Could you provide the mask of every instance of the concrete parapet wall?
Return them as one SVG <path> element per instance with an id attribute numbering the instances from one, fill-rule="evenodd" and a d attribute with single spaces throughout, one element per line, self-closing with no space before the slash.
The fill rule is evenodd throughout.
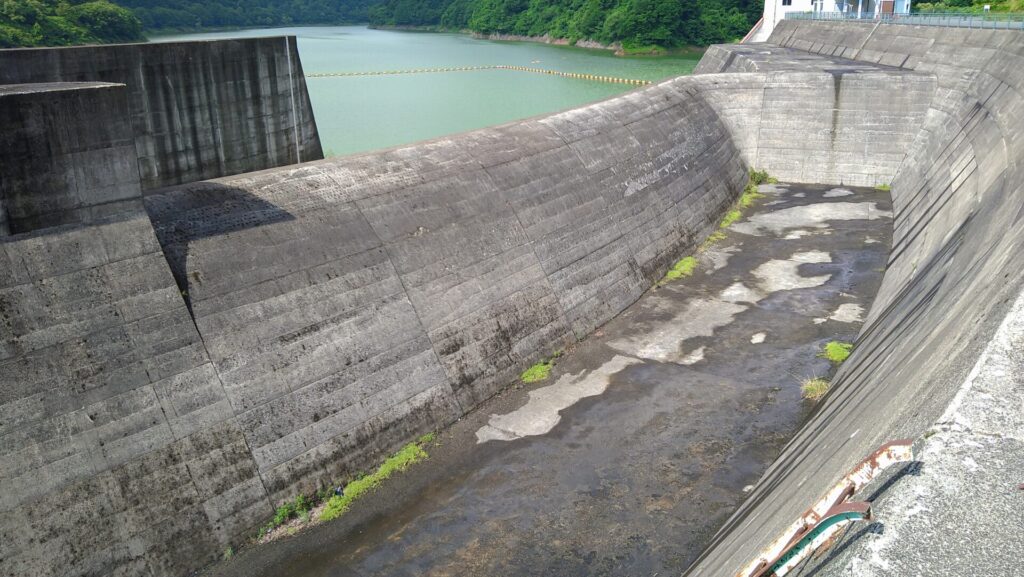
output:
<path id="1" fill-rule="evenodd" d="M 1024 176 L 1019 159 L 1024 158 L 1024 144 L 1019 137 L 1024 128 L 1024 36 L 1021 32 L 786 20 L 780 22 L 769 43 L 828 59 L 840 56 L 934 75 L 937 87 L 925 115 L 892 184 L 895 223 L 892 251 L 884 281 L 851 356 L 843 365 L 819 411 L 796 436 L 689 574 L 696 575 L 733 575 L 840 479 L 849 469 L 887 440 L 921 436 L 945 411 L 1024 282 L 1024 222 L 1019 218 L 1024 200 Z"/>
<path id="2" fill-rule="evenodd" d="M 115 84 L 90 83 L 57 83 L 59 84 L 0 85 L 0 148 L 4 154 L 0 172 L 0 234 L 18 233 L 62 224 L 91 221 L 102 216 L 141 209 L 141 195 L 132 128 L 124 112 L 126 105 L 125 86 Z"/>
<path id="3" fill-rule="evenodd" d="M 294 37 L 277 37 L 199 42 L 117 45 L 59 48 L 0 50 L 0 85 L 15 84 L 100 81 L 127 85 L 127 115 L 133 129 L 142 189 L 152 189 L 323 158 Z"/>

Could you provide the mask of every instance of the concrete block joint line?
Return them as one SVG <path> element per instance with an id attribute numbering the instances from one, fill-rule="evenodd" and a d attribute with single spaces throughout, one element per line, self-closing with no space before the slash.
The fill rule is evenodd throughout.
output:
<path id="1" fill-rule="evenodd" d="M 785 181 L 891 187 L 895 218 L 893 250 L 881 287 L 852 353 L 825 400 L 689 571 L 695 575 L 733 575 L 868 453 L 893 438 L 918 438 L 941 418 L 1020 291 L 1024 269 L 1023 174 L 1018 70 L 1024 42 L 1019 32 L 783 20 L 766 43 L 711 47 L 692 76 L 676 78 L 578 109 L 376 153 L 281 167 L 323 156 L 293 41 L 276 38 L 158 45 L 0 51 L 0 103 L 5 151 L 29 142 L 24 164 L 4 162 L 0 180 L 0 386 L 5 465 L 0 482 L 0 536 L 6 575 L 78 572 L 184 575 L 215 559 L 272 514 L 272 504 L 364 470 L 417 435 L 444 427 L 512 382 L 525 367 L 596 329 L 632 303 L 714 228 L 745 186 L 748 168 L 764 169 Z M 63 118 L 82 118 L 57 138 L 28 116 L 42 110 Z M 625 79 L 511 66 L 517 71 L 617 82 Z M 184 109 L 182 130 L 159 136 L 153 129 Z M 259 102 L 234 97 L 238 83 L 250 82 Z M 94 73 L 96 82 L 63 83 L 58 70 L 77 79 Z"/>

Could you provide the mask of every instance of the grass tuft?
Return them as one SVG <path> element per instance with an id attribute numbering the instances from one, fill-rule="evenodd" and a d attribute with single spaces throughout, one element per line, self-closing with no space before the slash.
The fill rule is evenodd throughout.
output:
<path id="1" fill-rule="evenodd" d="M 740 198 L 738 203 L 741 208 L 748 208 L 752 206 L 755 200 L 765 197 L 763 193 L 758 192 L 756 185 L 748 184 Z"/>
<path id="2" fill-rule="evenodd" d="M 821 399 L 825 395 L 829 389 L 830 385 L 829 381 L 823 378 L 817 377 L 815 378 L 807 378 L 802 381 L 801 386 L 801 393 L 803 398 L 814 401 Z"/>
<path id="3" fill-rule="evenodd" d="M 885 183 L 881 184 L 880 184 L 875 187 L 876 189 L 882 191 L 887 191 L 885 192 L 891 191 L 891 186 L 888 184 L 883 184 Z"/>
<path id="4" fill-rule="evenodd" d="M 698 263 L 697 259 L 693 256 L 687 256 L 676 263 L 665 275 L 660 284 L 673 280 L 685 277 L 692 275 L 696 268 Z"/>
<path id="5" fill-rule="evenodd" d="M 294 500 L 285 502 L 276 509 L 274 516 L 261 530 L 261 534 L 267 534 L 295 517 L 308 518 L 309 511 L 312 509 L 313 505 L 312 501 L 304 495 L 298 495 Z"/>
<path id="6" fill-rule="evenodd" d="M 228 546 L 225 550 L 222 557 L 224 561 L 228 561 L 232 559 L 234 555 L 234 551 L 233 547 Z"/>
<path id="7" fill-rule="evenodd" d="M 766 171 L 759 171 L 752 168 L 749 173 L 749 183 L 755 186 L 762 184 L 769 183 L 772 179 Z"/>
<path id="8" fill-rule="evenodd" d="M 738 209 L 734 209 L 727 212 L 725 216 L 719 225 L 719 229 L 723 229 L 727 228 L 742 217 L 742 212 Z"/>
<path id="9" fill-rule="evenodd" d="M 827 359 L 833 363 L 839 364 L 846 360 L 851 353 L 853 347 L 853 343 L 848 343 L 837 341 L 830 341 L 825 346 L 819 356 Z"/>
<path id="10" fill-rule="evenodd" d="M 726 233 L 722 231 L 716 231 L 708 236 L 698 249 L 700 252 L 705 251 L 712 247 L 716 243 L 726 238 Z"/>
<path id="11" fill-rule="evenodd" d="M 363 476 L 347 484 L 341 494 L 332 496 L 328 501 L 320 515 L 320 521 L 330 521 L 344 514 L 355 500 L 377 488 L 384 481 L 393 475 L 406 470 L 414 464 L 428 458 L 428 454 L 424 451 L 419 442 L 408 444 L 395 454 L 389 458 L 371 475 Z"/>
<path id="12" fill-rule="evenodd" d="M 532 383 L 542 381 L 549 377 L 553 364 L 552 360 L 545 360 L 535 364 L 522 373 L 520 379 L 525 383 Z"/>

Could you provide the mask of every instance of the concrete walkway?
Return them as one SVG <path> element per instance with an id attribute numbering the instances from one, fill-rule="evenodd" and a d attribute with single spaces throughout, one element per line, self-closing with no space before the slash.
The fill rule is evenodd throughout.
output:
<path id="1" fill-rule="evenodd" d="M 852 341 L 879 285 L 888 252 L 891 226 L 887 193 L 872 190 L 779 185 L 761 187 L 766 194 L 713 248 L 701 253 L 696 274 L 648 292 L 632 307 L 560 358 L 549 379 L 535 385 L 510 387 L 442 434 L 429 459 L 357 504 L 339 521 L 316 526 L 293 537 L 247 551 L 210 570 L 213 575 L 277 576 L 548 575 L 677 575 L 691 563 L 814 406 L 800 398 L 800 379 L 828 375 L 831 364 L 816 355 L 829 340 Z"/>

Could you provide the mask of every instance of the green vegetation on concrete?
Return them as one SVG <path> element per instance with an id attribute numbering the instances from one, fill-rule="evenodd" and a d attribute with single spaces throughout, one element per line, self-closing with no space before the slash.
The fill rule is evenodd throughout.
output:
<path id="1" fill-rule="evenodd" d="M 533 365 L 523 372 L 520 377 L 523 383 L 533 383 L 545 380 L 549 377 L 553 364 L 553 359 L 542 361 Z"/>
<path id="2" fill-rule="evenodd" d="M 314 504 L 309 498 L 304 495 L 298 495 L 294 500 L 286 502 L 278 507 L 273 518 L 260 530 L 260 536 L 265 535 L 294 518 L 302 516 L 308 519 L 309 512 L 312 508 Z"/>
<path id="3" fill-rule="evenodd" d="M 853 348 L 853 344 L 839 341 L 830 341 L 825 346 L 823 351 L 818 355 L 827 359 L 833 363 L 840 364 L 848 358 Z"/>
<path id="4" fill-rule="evenodd" d="M 742 212 L 738 209 L 732 209 L 726 213 L 719 225 L 719 228 L 724 229 L 730 226 L 742 217 Z"/>
<path id="5" fill-rule="evenodd" d="M 709 235 L 701 245 L 698 249 L 699 253 L 705 251 L 711 248 L 715 244 L 726 238 L 726 235 L 724 231 L 718 230 Z"/>
<path id="6" fill-rule="evenodd" d="M 878 190 L 883 191 L 887 191 L 885 192 L 891 191 L 891 186 L 888 184 L 880 184 L 875 187 Z"/>
<path id="7" fill-rule="evenodd" d="M 801 391 L 802 397 L 809 400 L 816 401 L 823 397 L 828 391 L 830 386 L 830 382 L 824 378 L 816 377 L 804 379 L 801 384 Z"/>
<path id="8" fill-rule="evenodd" d="M 693 274 L 697 266 L 698 262 L 694 256 L 687 256 L 677 262 L 666 274 L 663 278 L 660 284 L 680 278 L 687 277 Z"/>
<path id="9" fill-rule="evenodd" d="M 754 169 L 750 169 L 748 187 L 752 185 L 755 187 L 762 184 L 774 184 L 779 183 L 777 179 L 769 175 L 767 171 L 759 171 Z"/>
<path id="10" fill-rule="evenodd" d="M 397 473 L 406 471 L 412 465 L 428 458 L 429 454 L 422 448 L 434 440 L 434 433 L 422 437 L 415 442 L 405 445 L 402 449 L 382 463 L 375 473 L 355 479 L 346 485 L 341 494 L 330 497 L 320 515 L 320 521 L 330 521 L 343 515 L 351 506 L 354 501 L 374 490 L 384 481 Z"/>
<path id="11" fill-rule="evenodd" d="M 104 0 L 83 1 L 67 0 L 0 0 L 0 48 L 72 45 L 143 41 L 142 28 L 139 20 L 131 11 Z"/>
<path id="12" fill-rule="evenodd" d="M 755 200 L 765 197 L 758 191 L 756 185 L 748 184 L 740 198 L 738 203 L 741 208 L 748 208 L 752 206 Z"/>
<path id="13" fill-rule="evenodd" d="M 748 32 L 762 14 L 763 2 L 755 0 L 394 0 L 385 0 L 368 10 L 371 24 L 381 26 L 430 26 L 453 30 L 469 30 L 483 34 L 505 34 L 535 37 L 547 36 L 567 40 L 573 44 L 584 39 L 607 45 L 620 42 L 624 53 L 644 54 L 659 53 L 662 49 L 687 45 L 701 46 L 738 40 Z"/>
<path id="14" fill-rule="evenodd" d="M 735 203 L 734 208 L 730 209 L 719 224 L 719 229 L 708 236 L 698 248 L 697 252 L 703 252 L 709 249 L 718 242 L 726 238 L 726 234 L 722 229 L 727 228 L 743 216 L 742 209 L 750 208 L 756 200 L 765 197 L 757 189 L 758 184 L 769 183 L 778 183 L 776 179 L 768 175 L 767 171 L 758 171 L 751 169 L 749 175 L 749 179 L 740 198 Z M 687 256 L 676 263 L 656 285 L 661 286 L 670 281 L 692 275 L 696 268 L 698 262 L 695 256 Z"/>

